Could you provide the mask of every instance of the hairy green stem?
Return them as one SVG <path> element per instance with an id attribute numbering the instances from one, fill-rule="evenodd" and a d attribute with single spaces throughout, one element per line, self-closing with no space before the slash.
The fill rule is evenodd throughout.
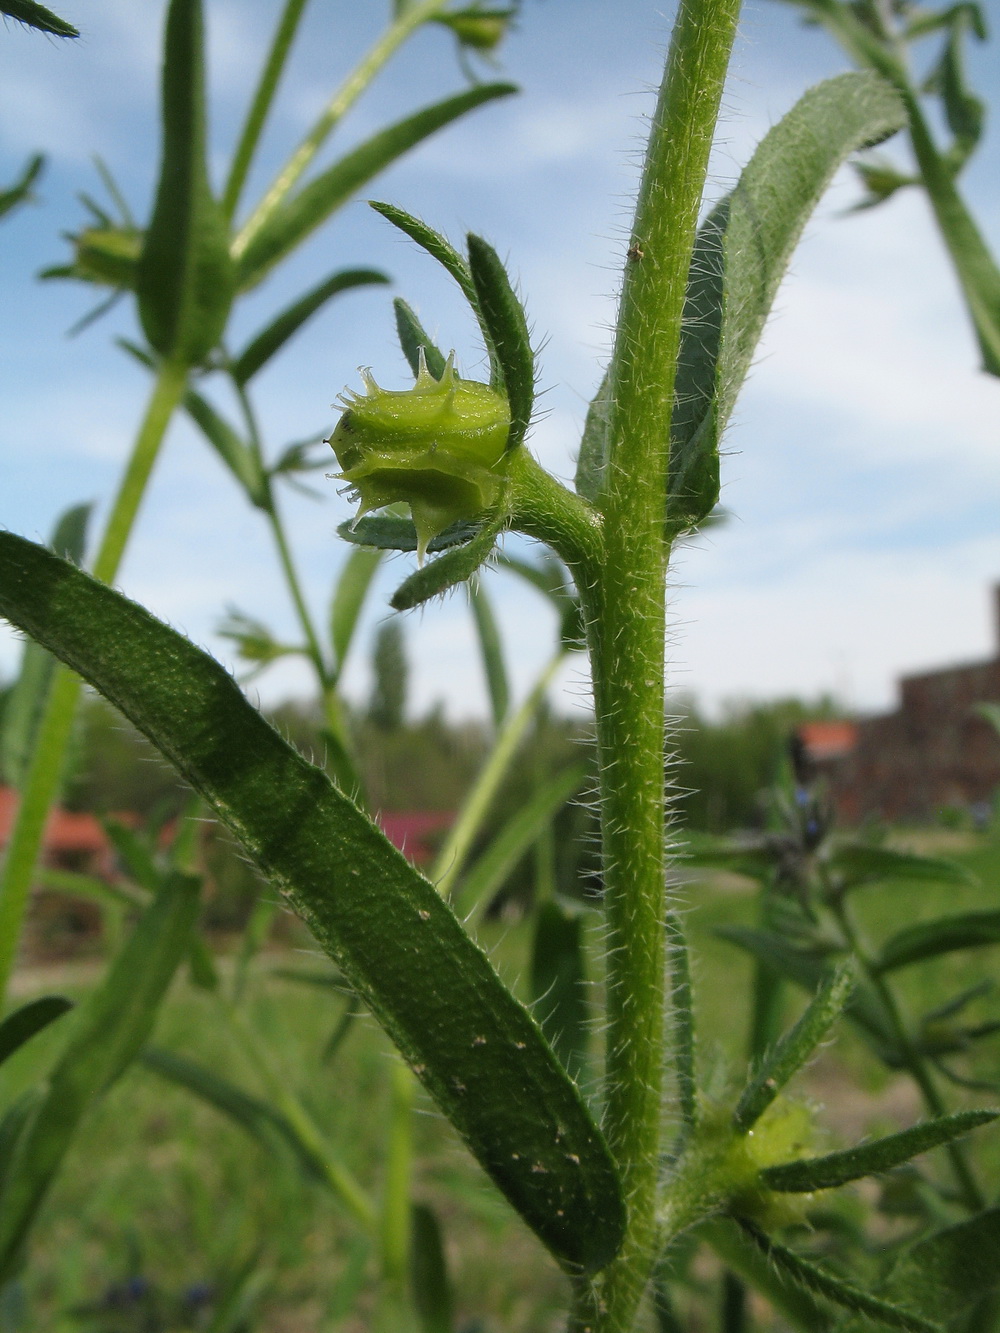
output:
<path id="1" fill-rule="evenodd" d="M 233 258 L 239 259 L 253 239 L 284 200 L 311 163 L 331 132 L 400 46 L 416 29 L 431 19 L 443 8 L 444 0 L 418 0 L 399 14 L 334 95 L 309 132 L 289 158 L 246 223 L 234 239 L 232 247 Z"/>
<path id="2" fill-rule="evenodd" d="M 39 726 L 32 758 L 21 793 L 19 809 L 0 877 L 0 1006 L 4 999 L 15 962 L 25 913 L 50 808 L 57 799 L 81 686 L 78 676 L 59 665 L 56 669 Z M 161 365 L 93 566 L 94 576 L 108 583 L 115 577 L 169 422 L 183 395 L 187 377 L 186 367 L 167 361 Z"/>
<path id="3" fill-rule="evenodd" d="M 280 20 L 252 103 L 235 152 L 222 200 L 222 211 L 228 222 L 234 215 L 268 114 L 271 106 L 304 10 L 308 0 L 288 0 Z"/>
<path id="4" fill-rule="evenodd" d="M 664 602 L 668 547 L 663 534 L 670 426 L 682 312 L 706 172 L 739 9 L 738 0 L 682 0 L 652 126 L 624 281 L 611 371 L 610 459 L 604 499 L 604 562 L 597 581 L 580 587 L 588 618 L 598 731 L 607 942 L 606 1132 L 623 1177 L 630 1218 L 623 1250 L 603 1276 L 595 1333 L 623 1333 L 630 1329 L 652 1266 L 657 1236 L 656 1201 L 661 1139 L 665 981 Z"/>

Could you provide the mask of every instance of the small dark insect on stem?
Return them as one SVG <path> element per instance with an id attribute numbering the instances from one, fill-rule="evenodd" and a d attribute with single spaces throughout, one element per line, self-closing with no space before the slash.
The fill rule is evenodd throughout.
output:
<path id="1" fill-rule="evenodd" d="M 627 259 L 632 262 L 639 262 L 644 258 L 645 254 L 643 246 L 637 241 L 633 241 L 627 252 Z"/>

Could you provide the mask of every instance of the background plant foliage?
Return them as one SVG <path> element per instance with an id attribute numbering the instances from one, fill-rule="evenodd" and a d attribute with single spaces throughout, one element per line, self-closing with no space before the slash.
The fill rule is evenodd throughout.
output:
<path id="1" fill-rule="evenodd" d="M 544 472 L 526 447 L 535 407 L 536 359 L 524 306 L 496 250 L 474 233 L 460 247 L 394 203 L 375 206 L 457 282 L 484 337 L 490 384 L 469 392 L 505 406 L 506 436 L 486 486 L 463 487 L 486 466 L 450 391 L 454 371 L 405 301 L 396 300 L 397 328 L 418 392 L 374 395 L 364 433 L 352 400 L 338 428 L 393 484 L 378 496 L 442 518 L 421 528 L 395 506 L 342 528 L 353 547 L 321 627 L 307 609 L 277 501 L 277 482 L 312 466 L 309 446 L 291 445 L 269 463 L 247 386 L 325 300 L 383 275 L 364 270 L 328 275 L 233 354 L 224 342 L 232 305 L 360 186 L 411 145 L 511 87 L 479 84 L 383 130 L 332 166 L 304 178 L 321 144 L 373 73 L 422 22 L 446 23 L 466 49 L 493 49 L 512 12 L 422 0 L 396 4 L 389 28 L 243 223 L 236 222 L 244 183 L 303 5 L 286 4 L 220 197 L 207 179 L 201 5 L 171 0 L 164 41 L 162 174 L 148 225 L 94 208 L 69 264 L 49 272 L 133 296 L 147 344 L 126 347 L 152 373 L 151 399 L 91 574 L 83 572 L 87 511 L 72 510 L 46 547 L 0 533 L 0 612 L 31 639 L 3 716 L 3 760 L 22 797 L 0 887 L 0 954 L 11 967 L 47 808 L 63 777 L 81 676 L 156 746 L 192 790 L 170 826 L 154 805 L 143 827 L 106 823 L 125 875 L 113 884 L 72 873 L 51 884 L 101 901 L 116 951 L 102 978 L 77 1006 L 46 996 L 12 1011 L 0 1026 L 0 1061 L 13 1063 L 0 1124 L 0 1283 L 14 1327 L 35 1225 L 93 1108 L 123 1076 L 162 1079 L 227 1119 L 335 1209 L 353 1240 L 322 1317 L 342 1322 L 371 1265 L 380 1279 L 360 1317 L 379 1329 L 452 1330 L 457 1318 L 440 1214 L 414 1179 L 414 1113 L 419 1083 L 565 1278 L 563 1301 L 573 1333 L 703 1325 L 689 1298 L 703 1283 L 694 1254 L 704 1243 L 721 1262 L 721 1327 L 746 1328 L 754 1288 L 794 1326 L 988 1329 L 997 1325 L 1000 1227 L 991 1185 L 964 1140 L 998 1115 L 966 1097 L 994 1090 L 976 1062 L 1000 1023 L 971 1016 L 984 988 L 967 986 L 913 1012 L 895 973 L 1000 943 L 995 911 L 978 907 L 871 934 L 853 899 L 892 884 L 974 887 L 967 867 L 833 830 L 820 795 L 791 778 L 755 837 L 697 844 L 695 860 L 757 882 L 756 919 L 718 930 L 752 959 L 745 1051 L 729 1045 L 730 1073 L 698 1054 L 690 967 L 676 890 L 668 897 L 663 588 L 673 544 L 709 518 L 719 498 L 719 444 L 796 241 L 838 166 L 906 128 L 991 370 L 995 270 L 953 185 L 982 121 L 960 75 L 961 38 L 982 19 L 973 5 L 915 19 L 909 6 L 812 5 L 866 68 L 815 87 L 767 134 L 731 191 L 700 219 L 708 160 L 738 12 L 736 0 L 689 0 L 680 7 L 650 138 L 626 263 L 613 359 L 586 421 L 574 491 Z M 302 636 L 285 644 L 249 614 L 231 610 L 225 630 L 254 674 L 285 655 L 302 656 L 315 674 L 325 766 L 312 764 L 249 703 L 236 682 L 207 654 L 110 587 L 171 416 L 186 409 L 270 527 Z M 491 735 L 479 739 L 454 822 L 426 878 L 393 848 L 369 816 L 386 782 L 371 757 L 407 736 L 401 632 L 382 631 L 368 717 L 352 720 L 338 689 L 365 597 L 386 550 L 425 551 L 430 555 L 400 585 L 392 605 L 406 610 L 466 582 L 491 700 Z M 830 1145 L 794 1083 L 841 1020 L 854 1027 L 878 1064 L 913 1081 L 925 1118 L 864 1141 Z M 151 1283 L 133 1254 L 125 1280 L 71 1315 L 95 1326 L 251 1328 L 274 1262 L 238 1235 L 200 1295 Z M 334 966 L 282 968 L 281 978 L 331 1010 L 324 1043 L 296 1065 L 254 1001 L 254 973 L 281 894 Z M 383 1062 L 377 1173 L 310 1087 L 311 1064 L 338 1061 L 361 1012 L 377 1020 L 399 1054 Z M 513 709 L 500 637 L 479 571 L 499 559 L 558 612 L 553 657 L 524 703 Z M 197 924 L 207 865 L 198 830 L 206 807 L 234 835 L 264 882 L 225 970 Z M 543 701 L 555 669 L 587 646 L 595 692 L 594 774 L 564 753 Z M 478 944 L 498 893 L 527 857 L 530 910 L 515 958 L 527 980 L 512 989 Z M 200 1048 L 150 1043 L 169 985 L 181 968 L 239 1071 Z M 936 32 L 947 45 L 927 92 L 943 98 L 954 145 L 943 155 L 931 144 L 899 45 Z M 596 781 L 600 859 L 587 854 L 581 826 L 561 850 L 566 800 Z M 891 1233 L 832 1191 L 868 1176 L 887 1181 L 881 1213 L 908 1219 Z M 243 411 L 238 425 L 222 416 L 196 381 L 226 375 Z M 549 548 L 535 564 L 496 550 L 506 530 L 525 532 Z M 939 1149 L 941 1166 L 912 1165 Z M 790 1006 L 789 981 L 807 994 Z"/>

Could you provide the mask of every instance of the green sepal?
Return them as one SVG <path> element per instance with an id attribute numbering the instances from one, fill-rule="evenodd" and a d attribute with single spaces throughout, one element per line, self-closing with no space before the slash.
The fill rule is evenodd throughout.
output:
<path id="1" fill-rule="evenodd" d="M 770 1190 L 797 1193 L 834 1188 L 856 1179 L 889 1171 L 916 1156 L 955 1139 L 997 1118 L 1000 1112 L 989 1110 L 972 1110 L 939 1117 L 898 1133 L 818 1158 L 806 1158 L 765 1168 L 760 1174 L 761 1183 Z"/>
<path id="2" fill-rule="evenodd" d="M 457 283 L 478 317 L 478 300 L 475 286 L 466 260 L 443 235 L 418 218 L 391 204 L 370 200 L 368 205 L 400 230 L 440 263 Z"/>
<path id="3" fill-rule="evenodd" d="M 249 342 L 242 352 L 234 359 L 229 368 L 236 383 L 242 387 L 288 342 L 301 327 L 331 299 L 341 293 L 361 286 L 388 283 L 388 277 L 380 271 L 372 269 L 351 269 L 336 272 L 318 284 L 279 314 Z"/>
<path id="4" fill-rule="evenodd" d="M 623 1237 L 626 1212 L 617 1168 L 590 1112 L 524 1007 L 511 994 L 438 894 L 322 771 L 305 761 L 252 707 L 220 664 L 133 603 L 31 542 L 0 532 L 0 614 L 40 641 L 108 698 L 163 752 L 236 835 L 263 873 L 282 891 L 391 1037 L 498 1187 L 562 1263 L 590 1272 L 600 1270 L 615 1256 Z M 128 967 L 147 986 L 144 970 L 129 956 Z"/>
<path id="5" fill-rule="evenodd" d="M 885 942 L 874 962 L 875 970 L 884 973 L 954 951 L 1000 944 L 1000 911 L 979 911 L 941 917 L 905 928 Z"/>
<path id="6" fill-rule="evenodd" d="M 504 266 L 496 252 L 486 241 L 471 233 L 467 239 L 470 271 L 477 295 L 478 307 L 489 334 L 488 345 L 493 365 L 492 385 L 506 393 L 510 409 L 511 421 L 507 449 L 514 449 L 522 444 L 530 422 L 535 392 L 534 356 L 524 308 L 514 291 Z"/>
<path id="7" fill-rule="evenodd" d="M 403 298 L 395 298 L 393 303 L 398 337 L 402 351 L 414 376 L 418 377 L 420 370 L 420 355 L 422 351 L 427 371 L 439 381 L 444 375 L 447 363 L 446 358 L 426 332 L 416 314 Z"/>
<path id="8" fill-rule="evenodd" d="M 342 539 L 356 546 L 415 553 L 418 548 L 418 535 L 412 519 L 382 512 L 346 521 L 338 526 L 337 532 Z M 468 543 L 479 533 L 482 524 L 461 519 L 429 541 L 427 547 L 427 553 L 435 553 Z"/>
<path id="9" fill-rule="evenodd" d="M 206 157 L 203 28 L 201 0 L 171 0 L 167 21 L 162 86 L 163 108 L 163 146 L 155 205 L 137 267 L 136 282 L 140 321 L 150 345 L 162 356 L 188 366 L 200 365 L 217 345 L 225 327 L 235 291 L 235 277 L 224 216 L 209 187 Z"/>
<path id="10" fill-rule="evenodd" d="M 753 1078 L 740 1097 L 732 1119 L 735 1127 L 741 1133 L 749 1130 L 789 1080 L 811 1057 L 847 1004 L 854 987 L 854 974 L 851 966 L 846 966 L 824 977 L 819 989 L 796 1024 L 763 1059 Z"/>
<path id="11" fill-rule="evenodd" d="M 494 83 L 473 88 L 428 107 L 377 133 L 283 201 L 251 237 L 237 259 L 238 289 L 243 291 L 258 284 L 275 265 L 286 256 L 353 194 L 411 148 L 433 133 L 487 102 L 513 94 L 517 89 L 514 84 Z"/>
<path id="12" fill-rule="evenodd" d="M 473 538 L 465 544 L 454 548 L 414 572 L 395 592 L 390 603 L 395 610 L 406 611 L 444 593 L 450 588 L 469 579 L 491 555 L 499 535 L 506 523 L 506 514 L 501 511 L 481 525 Z"/>
<path id="13" fill-rule="evenodd" d="M 777 1270 L 801 1286 L 854 1314 L 866 1316 L 891 1328 L 903 1330 L 907 1333 L 942 1333 L 942 1326 L 896 1305 L 873 1296 L 837 1275 L 812 1263 L 776 1241 L 751 1223 L 740 1220 L 741 1227 Z"/>

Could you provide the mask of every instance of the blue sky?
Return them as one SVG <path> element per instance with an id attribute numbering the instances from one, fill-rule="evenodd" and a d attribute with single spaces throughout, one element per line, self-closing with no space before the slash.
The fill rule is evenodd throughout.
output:
<path id="1" fill-rule="evenodd" d="M 955 286 L 920 198 L 913 192 L 867 214 L 843 216 L 857 189 L 845 172 L 825 199 L 797 255 L 726 440 L 723 500 L 732 518 L 681 551 L 671 583 L 671 681 L 715 710 L 732 698 L 835 692 L 861 710 L 887 706 L 898 673 L 989 654 L 995 641 L 989 585 L 1000 576 L 1000 383 L 982 376 Z M 492 240 L 517 276 L 540 340 L 545 413 L 529 442 L 548 467 L 569 478 L 586 405 L 602 374 L 647 113 L 669 35 L 670 6 L 642 0 L 525 0 L 522 23 L 502 53 L 502 73 L 524 89 L 437 136 L 380 180 L 376 191 L 459 239 L 470 228 Z M 0 36 L 0 182 L 12 179 L 31 150 L 49 156 L 37 203 L 3 223 L 2 525 L 44 539 L 61 509 L 86 498 L 107 505 L 142 407 L 146 378 L 110 341 L 135 330 L 127 305 L 71 341 L 64 334 L 92 299 L 82 288 L 34 281 L 37 270 L 67 255 L 59 234 L 81 224 L 77 190 L 101 194 L 90 155 L 106 159 L 139 217 L 147 213 L 157 162 L 159 0 L 65 0 L 55 7 L 84 31 L 79 43 L 59 43 L 10 25 Z M 235 344 L 321 275 L 341 266 L 376 264 L 392 275 L 395 287 L 354 293 L 331 305 L 257 382 L 256 398 L 273 450 L 333 424 L 333 400 L 366 364 L 390 388 L 407 382 L 391 323 L 390 295 L 404 294 L 467 374 L 482 365 L 470 319 L 443 274 L 360 202 L 347 208 L 239 311 Z M 119 581 L 121 588 L 225 658 L 214 629 L 226 605 L 236 605 L 290 636 L 294 626 L 265 531 L 196 434 L 180 421 L 171 432 Z M 722 192 L 764 133 L 809 85 L 846 67 L 833 43 L 778 0 L 751 0 L 745 8 L 713 165 L 713 191 Z M 247 199 L 253 200 L 352 64 L 376 36 L 389 4 L 314 0 Z M 212 150 L 219 181 L 278 6 L 275 0 L 206 0 L 212 58 Z M 416 712 L 440 698 L 454 717 L 484 712 L 483 691 L 464 593 L 408 618 Z M 463 87 L 446 32 L 421 32 L 345 121 L 330 155 L 422 103 Z M 321 502 L 286 494 L 285 507 L 311 602 L 322 613 L 345 552 L 334 531 L 351 510 L 334 483 L 320 480 Z M 516 685 L 523 690 L 548 653 L 554 631 L 542 605 L 508 576 L 489 576 Z M 1000 135 L 993 127 L 965 176 L 968 195 L 994 248 L 1000 248 Z M 393 560 L 376 589 L 347 686 L 358 697 L 367 691 L 367 646 L 408 559 Z M 288 664 L 257 684 L 266 702 L 307 690 L 307 673 Z M 997 44 L 973 53 L 973 81 L 999 107 Z M 566 675 L 567 707 L 586 693 L 579 662 Z M 18 643 L 1 634 L 0 674 L 15 670 Z"/>

